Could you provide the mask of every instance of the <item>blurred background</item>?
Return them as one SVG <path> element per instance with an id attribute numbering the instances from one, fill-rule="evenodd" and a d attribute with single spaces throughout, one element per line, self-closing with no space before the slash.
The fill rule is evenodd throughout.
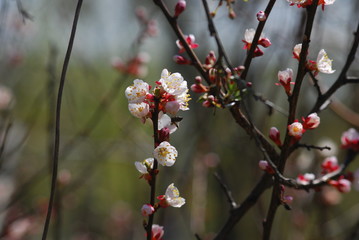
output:
<path id="1" fill-rule="evenodd" d="M 82 9 L 64 91 L 61 124 L 61 144 L 57 200 L 48 239 L 90 240 L 95 239 L 144 239 L 143 220 L 140 211 L 141 206 L 149 201 L 149 187 L 134 167 L 134 162 L 150 157 L 153 150 L 152 128 L 150 123 L 143 124 L 129 113 L 124 91 L 137 77 L 152 84 L 159 79 L 162 69 L 166 68 L 171 72 L 180 72 L 190 85 L 198 74 L 193 67 L 174 64 L 172 59 L 178 52 L 175 35 L 161 12 L 151 1 L 130 0 L 85 0 Z M 1 239 L 39 239 L 42 232 L 49 195 L 56 93 L 77 1 L 33 0 L 0 0 L 0 7 L 0 144 L 0 209 Z M 224 223 L 229 214 L 229 205 L 219 184 L 213 175 L 216 171 L 232 191 L 237 204 L 245 198 L 262 175 L 257 165 L 262 155 L 254 143 L 234 121 L 227 109 L 204 108 L 197 101 L 199 95 L 191 92 L 190 111 L 180 113 L 183 118 L 178 131 L 171 136 L 171 142 L 180 153 L 176 163 L 172 168 L 160 168 L 157 195 L 163 194 L 169 184 L 174 182 L 187 202 L 181 209 L 169 208 L 157 212 L 155 222 L 165 227 L 165 239 L 177 240 L 194 239 L 195 232 L 204 239 L 211 239 Z M 310 192 L 286 190 L 286 194 L 294 197 L 291 212 L 280 207 L 274 223 L 273 239 L 344 239 L 351 234 L 359 222 L 359 198 L 357 177 L 350 193 L 341 194 L 329 186 L 318 192 Z M 305 9 L 290 6 L 286 0 L 278 0 L 267 22 L 264 32 L 273 45 L 264 50 L 264 56 L 254 59 L 247 79 L 252 82 L 255 91 L 276 104 L 285 114 L 287 103 L 284 91 L 276 85 L 278 71 L 291 67 L 296 75 L 297 61 L 291 57 L 294 45 L 301 42 L 305 19 Z M 336 80 L 344 64 L 353 40 L 353 35 L 358 23 L 359 2 L 355 0 L 338 1 L 317 12 L 309 54 L 310 59 L 315 60 L 319 51 L 324 48 L 333 62 L 333 75 L 318 74 L 322 87 L 328 86 Z M 340 162 L 346 153 L 340 149 L 340 135 L 350 127 L 358 127 L 329 108 L 320 114 L 321 124 L 319 129 L 305 133 L 304 143 L 331 147 L 331 151 L 297 150 L 287 163 L 286 176 L 295 178 L 300 173 L 312 172 L 320 175 L 320 164 L 326 156 L 337 156 Z M 242 65 L 246 55 L 242 42 L 245 30 L 257 26 L 256 12 L 265 9 L 267 1 L 236 1 L 233 6 L 237 17 L 229 20 L 225 4 L 219 8 L 214 20 L 221 38 L 234 66 Z M 202 62 L 210 50 L 217 51 L 214 40 L 209 36 L 205 14 L 201 1 L 187 1 L 187 10 L 178 19 L 184 34 L 194 34 L 199 45 L 195 50 Z M 230 239 L 260 239 L 263 221 L 269 202 L 269 189 L 235 228 Z M 282 112 L 270 111 L 262 102 L 247 99 L 254 123 L 267 135 L 273 125 L 284 133 L 286 126 L 286 116 Z M 358 85 L 342 87 L 334 97 L 351 110 L 359 113 Z M 307 114 L 316 99 L 316 92 L 309 80 L 303 83 L 298 118 Z M 350 76 L 359 76 L 359 60 L 355 59 L 349 71 Z M 168 8 L 172 12 L 177 1 L 167 0 Z M 218 1 L 208 0 L 211 11 L 217 7 Z M 357 160 L 349 168 L 354 174 L 359 165 Z"/>

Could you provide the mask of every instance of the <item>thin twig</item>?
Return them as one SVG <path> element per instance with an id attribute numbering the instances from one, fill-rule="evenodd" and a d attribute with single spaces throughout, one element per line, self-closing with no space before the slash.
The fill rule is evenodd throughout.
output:
<path id="1" fill-rule="evenodd" d="M 216 42 L 219 54 L 219 62 L 223 56 L 224 60 L 225 58 L 226 63 L 231 70 L 233 72 L 234 72 L 233 67 L 231 63 L 223 46 L 221 39 L 220 39 L 211 15 L 210 12 L 208 5 L 207 0 L 202 0 L 202 1 L 205 11 L 208 23 L 208 27 L 210 34 L 210 35 L 214 37 Z"/>
<path id="2" fill-rule="evenodd" d="M 316 149 L 321 151 L 326 150 L 330 150 L 332 149 L 328 146 L 321 147 L 319 146 L 305 144 L 297 143 L 295 147 L 300 148 L 298 147 L 306 148 L 309 152 L 312 149 Z"/>
<path id="3" fill-rule="evenodd" d="M 214 175 L 217 180 L 219 183 L 221 187 L 227 198 L 227 200 L 229 203 L 231 207 L 231 209 L 233 209 L 237 207 L 237 205 L 234 199 L 230 190 L 226 184 L 224 183 L 223 179 L 219 176 L 218 172 L 215 172 Z"/>
<path id="4" fill-rule="evenodd" d="M 258 42 L 264 28 L 265 24 L 267 20 L 276 1 L 277 0 L 270 0 L 264 12 L 266 13 L 267 18 L 265 21 L 261 21 L 259 22 L 254 36 L 252 42 L 251 46 L 247 54 L 244 65 L 245 68 L 243 72 L 241 73 L 240 78 L 244 80 L 245 80 L 251 64 L 251 62 L 254 56 L 254 52 L 258 44 Z"/>
<path id="5" fill-rule="evenodd" d="M 53 207 L 56 189 L 57 176 L 58 168 L 59 150 L 60 142 L 60 128 L 61 108 L 62 98 L 63 92 L 68 66 L 70 59 L 74 41 L 78 21 L 80 14 L 82 4 L 83 0 L 78 0 L 76 8 L 70 37 L 67 50 L 64 61 L 60 80 L 58 93 L 57 100 L 56 110 L 55 133 L 54 148 L 52 177 L 50 198 L 48 206 L 46 219 L 42 236 L 42 240 L 46 240 L 50 222 L 51 218 L 52 209 Z"/>

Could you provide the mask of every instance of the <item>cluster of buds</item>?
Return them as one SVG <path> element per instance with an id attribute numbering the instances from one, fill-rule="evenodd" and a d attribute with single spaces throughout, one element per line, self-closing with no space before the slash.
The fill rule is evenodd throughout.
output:
<path id="1" fill-rule="evenodd" d="M 314 129 L 318 127 L 320 123 L 320 117 L 316 114 L 318 113 L 313 113 L 309 115 L 306 118 L 302 117 L 302 123 L 301 123 L 297 120 L 288 126 L 288 134 L 293 137 L 294 137 L 295 140 L 300 140 L 303 134 L 306 130 L 310 130 Z"/>
<path id="2" fill-rule="evenodd" d="M 263 36 L 265 35 L 263 34 L 262 33 L 258 41 L 256 48 L 254 52 L 254 57 L 262 56 L 264 54 L 262 50 L 260 49 L 258 45 L 262 46 L 265 48 L 266 48 L 272 45 L 269 39 Z M 250 29 L 246 29 L 244 36 L 244 40 L 242 40 L 245 44 L 243 48 L 249 50 L 251 47 L 256 31 L 256 30 L 252 28 Z"/>
<path id="3" fill-rule="evenodd" d="M 309 71 L 313 71 L 315 76 L 320 72 L 323 73 L 327 74 L 331 74 L 335 72 L 336 71 L 332 69 L 332 61 L 328 56 L 325 50 L 321 49 L 318 54 L 316 61 L 309 60 L 307 64 L 306 63 L 306 67 Z M 294 47 L 293 52 L 293 56 L 294 58 L 299 60 L 302 47 L 302 44 L 298 44 Z"/>
<path id="4" fill-rule="evenodd" d="M 344 132 L 341 137 L 341 144 L 342 148 L 346 149 L 350 149 L 357 152 L 359 151 L 359 132 L 354 129 L 355 128 L 350 128 L 350 129 Z"/>
<path id="5" fill-rule="evenodd" d="M 313 0 L 287 0 L 290 4 L 291 6 L 296 5 L 297 5 L 298 8 L 303 7 L 301 8 L 306 8 L 306 7 L 311 5 L 313 4 Z M 318 6 L 321 5 L 322 5 L 322 9 L 324 10 L 324 6 L 327 5 L 331 5 L 336 1 L 334 0 L 319 0 L 318 2 Z"/>

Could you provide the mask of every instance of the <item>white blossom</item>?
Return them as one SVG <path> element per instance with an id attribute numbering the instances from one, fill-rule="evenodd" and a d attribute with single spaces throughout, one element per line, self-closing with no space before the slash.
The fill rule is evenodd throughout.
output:
<path id="1" fill-rule="evenodd" d="M 125 93 L 129 103 L 140 103 L 144 101 L 146 97 L 146 96 L 149 92 L 149 86 L 146 82 L 142 81 L 144 80 L 136 79 L 133 85 L 126 88 Z"/>
<path id="2" fill-rule="evenodd" d="M 165 141 L 163 141 L 155 148 L 153 154 L 154 154 L 154 158 L 163 166 L 172 166 L 175 162 L 178 155 L 176 148 L 171 145 L 170 144 L 169 142 Z"/>
<path id="3" fill-rule="evenodd" d="M 335 72 L 336 71 L 332 69 L 332 60 L 330 60 L 325 50 L 323 49 L 318 53 L 317 62 L 317 67 L 320 72 L 328 74 L 331 74 Z"/>
<path id="4" fill-rule="evenodd" d="M 147 174 L 148 172 L 148 168 L 152 169 L 153 167 L 154 162 L 154 158 L 149 158 L 145 159 L 145 160 L 141 162 L 137 161 L 135 162 L 135 166 L 138 171 L 143 174 Z"/>
<path id="5" fill-rule="evenodd" d="M 165 91 L 170 94 L 176 96 L 180 95 L 187 91 L 188 91 L 187 83 L 184 79 L 180 73 L 176 73 L 170 74 L 167 69 L 163 69 L 162 73 L 161 74 L 161 78 L 159 82 Z"/>
<path id="6" fill-rule="evenodd" d="M 175 187 L 173 183 L 168 186 L 168 187 L 165 194 L 165 198 L 167 202 L 170 206 L 179 208 L 185 204 L 185 199 L 181 197 L 180 196 L 179 190 Z"/>
<path id="7" fill-rule="evenodd" d="M 131 114 L 136 117 L 138 118 L 142 118 L 146 116 L 149 112 L 149 105 L 147 103 L 141 102 L 143 103 L 130 103 L 128 106 L 128 108 Z"/>

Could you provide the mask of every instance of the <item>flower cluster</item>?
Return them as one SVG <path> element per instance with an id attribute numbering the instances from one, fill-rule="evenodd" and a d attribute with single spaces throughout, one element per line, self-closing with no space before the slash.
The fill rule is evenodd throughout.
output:
<path id="1" fill-rule="evenodd" d="M 134 80 L 133 85 L 126 87 L 125 94 L 129 102 L 128 107 L 131 114 L 145 122 L 148 118 L 152 120 L 155 133 L 155 147 L 153 151 L 153 158 L 148 158 L 141 162 L 135 162 L 136 169 L 142 174 L 140 178 L 144 178 L 154 190 L 154 179 L 159 172 L 157 168 L 157 164 L 168 167 L 173 166 L 178 155 L 176 148 L 169 143 L 169 135 L 177 130 L 178 126 L 178 121 L 180 121 L 181 117 L 176 116 L 179 110 L 188 110 L 188 103 L 189 99 L 187 83 L 180 73 L 176 73 L 170 74 L 167 69 L 163 69 L 160 80 L 156 81 L 156 86 L 153 88 L 147 83 L 139 79 Z M 147 203 L 142 206 L 141 212 L 144 217 L 150 217 L 161 207 L 173 206 L 178 208 L 185 204 L 185 199 L 180 196 L 178 190 L 172 182 L 168 187 L 164 195 L 158 197 L 159 202 L 154 205 L 153 198 L 151 201 L 152 204 Z M 162 239 L 163 233 L 163 227 L 156 225 L 152 225 L 152 239 Z M 148 225 L 146 228 L 148 235 L 150 230 Z"/>
<path id="2" fill-rule="evenodd" d="M 188 102 L 190 99 L 188 93 L 187 82 L 183 78 L 181 74 L 177 73 L 170 74 L 166 68 L 162 72 L 160 80 L 156 82 L 156 86 L 152 92 L 150 92 L 151 87 L 145 81 L 138 79 L 134 80 L 134 84 L 126 89 L 125 93 L 129 103 L 128 108 L 132 115 L 145 121 L 146 119 L 151 117 L 156 106 L 156 101 L 158 104 L 158 110 L 175 116 L 179 110 L 188 110 Z"/>
<path id="3" fill-rule="evenodd" d="M 264 46 L 262 47 L 266 48 L 272 45 L 269 39 L 265 37 L 264 38 L 264 34 L 261 34 L 260 39 L 259 37 L 258 43 L 254 52 L 254 57 L 262 56 L 264 54 L 263 52 L 258 46 L 259 45 Z M 243 48 L 249 50 L 251 47 L 256 31 L 256 30 L 252 28 L 250 29 L 246 29 L 244 36 L 244 40 L 242 40 L 245 44 Z"/>
<path id="4" fill-rule="evenodd" d="M 309 71 L 313 71 L 315 76 L 316 75 L 320 72 L 327 74 L 331 74 L 335 72 L 336 71 L 332 69 L 332 61 L 328 56 L 325 50 L 321 49 L 318 54 L 316 61 L 309 60 L 306 66 Z M 299 60 L 302 47 L 302 44 L 298 44 L 294 47 L 293 52 L 293 57 Z"/>

